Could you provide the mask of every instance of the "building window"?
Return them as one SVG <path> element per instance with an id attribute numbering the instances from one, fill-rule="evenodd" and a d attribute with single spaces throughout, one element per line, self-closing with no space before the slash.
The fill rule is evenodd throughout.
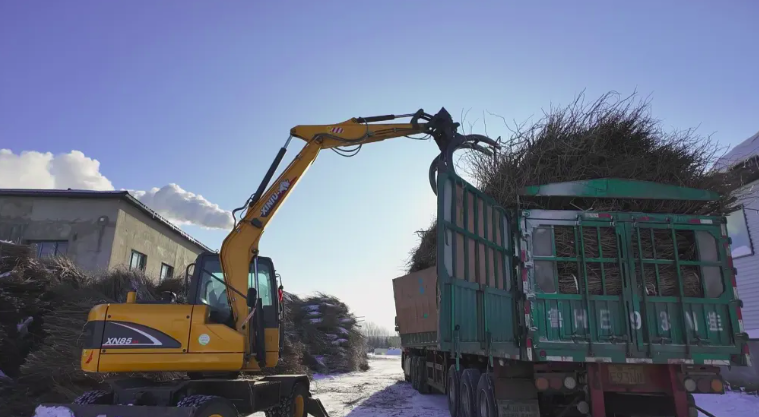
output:
<path id="1" fill-rule="evenodd" d="M 173 266 L 163 263 L 161 264 L 160 277 L 160 281 L 162 281 L 169 278 L 172 278 L 174 270 Z"/>
<path id="2" fill-rule="evenodd" d="M 29 244 L 33 247 L 38 258 L 46 257 L 63 256 L 67 255 L 68 241 L 30 241 Z"/>
<path id="3" fill-rule="evenodd" d="M 132 249 L 130 262 L 129 269 L 136 269 L 140 270 L 144 272 L 146 268 L 146 264 L 147 256 Z"/>
<path id="4" fill-rule="evenodd" d="M 753 247 L 750 235 L 749 234 L 744 207 L 740 207 L 739 209 L 731 213 L 727 217 L 727 223 L 728 235 L 731 239 L 731 253 L 734 259 L 735 258 L 752 255 L 753 253 Z"/>

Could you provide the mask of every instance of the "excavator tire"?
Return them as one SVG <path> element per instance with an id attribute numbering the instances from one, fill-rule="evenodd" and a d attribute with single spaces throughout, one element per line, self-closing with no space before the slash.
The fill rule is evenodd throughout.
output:
<path id="1" fill-rule="evenodd" d="M 206 395 L 192 395 L 182 399 L 178 402 L 176 407 L 193 407 L 197 409 L 193 412 L 192 417 L 238 417 L 239 414 L 233 404 L 228 400 L 222 397 Z"/>
<path id="2" fill-rule="evenodd" d="M 309 396 L 308 388 L 301 383 L 295 383 L 290 394 L 281 399 L 279 405 L 265 411 L 265 417 L 306 417 L 306 402 Z"/>
<path id="3" fill-rule="evenodd" d="M 113 393 L 101 390 L 92 390 L 84 393 L 75 399 L 74 399 L 72 403 L 75 404 L 85 405 L 90 404 L 111 404 L 113 397 Z"/>

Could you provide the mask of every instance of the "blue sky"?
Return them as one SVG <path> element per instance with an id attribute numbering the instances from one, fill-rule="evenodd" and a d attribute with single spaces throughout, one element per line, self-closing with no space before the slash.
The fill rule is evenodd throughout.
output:
<path id="1" fill-rule="evenodd" d="M 759 130 L 759 56 L 757 52 L 759 4 L 752 1 L 638 1 L 453 2 L 449 1 L 322 2 L 100 1 L 50 2 L 6 0 L 0 3 L 0 148 L 61 154 L 76 150 L 100 162 L 99 171 L 117 188 L 144 190 L 175 183 L 228 211 L 242 204 L 255 188 L 293 125 L 335 123 L 352 117 L 448 108 L 456 118 L 468 108 L 471 122 L 486 110 L 520 122 L 553 104 L 566 104 L 583 89 L 591 100 L 610 90 L 651 96 L 653 113 L 669 128 L 695 127 L 726 145 L 735 145 Z M 427 225 L 434 215 L 435 199 L 427 185 L 427 166 L 436 153 L 435 143 L 399 140 L 366 146 L 355 158 L 345 159 L 331 152 L 323 153 L 282 207 L 260 242 L 263 254 L 273 257 L 288 290 L 302 295 L 322 290 L 342 298 L 360 315 L 391 329 L 394 315 L 391 279 L 402 274 L 407 255 L 417 241 L 413 232 Z M 218 248 L 227 231 L 182 226 L 212 248 Z M 498 119 L 488 119 L 490 136 L 508 133 Z M 301 144 L 295 143 L 285 160 L 295 155 Z"/>

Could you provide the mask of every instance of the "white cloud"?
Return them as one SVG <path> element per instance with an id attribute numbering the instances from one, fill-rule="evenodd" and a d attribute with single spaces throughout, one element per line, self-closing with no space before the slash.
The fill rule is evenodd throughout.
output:
<path id="1" fill-rule="evenodd" d="M 49 152 L 24 151 L 17 155 L 7 149 L 0 149 L 0 188 L 59 189 L 114 190 L 114 186 L 100 171 L 100 162 L 86 156 L 81 152 L 74 150 L 65 154 L 54 155 Z M 187 191 L 175 184 L 169 184 L 159 188 L 153 188 L 148 191 L 128 191 L 146 205 L 168 219 L 179 224 L 190 224 L 208 228 L 232 229 L 233 221 L 231 213 L 210 202 L 203 197 Z"/>
<path id="2" fill-rule="evenodd" d="M 136 197 L 149 207 L 161 214 L 171 218 L 175 222 L 183 224 L 194 224 L 209 228 L 231 229 L 233 225 L 233 219 L 231 213 L 222 209 L 217 205 L 210 202 L 200 195 L 193 194 L 172 183 L 159 188 L 153 188 L 148 191 L 129 191 Z"/>

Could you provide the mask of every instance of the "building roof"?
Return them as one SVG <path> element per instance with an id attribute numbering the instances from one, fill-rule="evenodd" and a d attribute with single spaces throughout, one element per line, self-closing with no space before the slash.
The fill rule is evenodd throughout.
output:
<path id="1" fill-rule="evenodd" d="M 719 169 L 726 169 L 731 168 L 738 164 L 742 163 L 755 156 L 759 155 L 759 132 L 758 132 L 742 142 L 732 149 L 726 154 L 723 157 L 719 158 L 716 164 Z"/>
<path id="2" fill-rule="evenodd" d="M 98 199 L 121 199 L 131 204 L 150 217 L 163 224 L 185 239 L 209 252 L 214 252 L 214 251 L 182 230 L 165 218 L 141 202 L 127 191 L 104 191 L 61 189 L 4 189 L 0 188 L 0 196 L 42 197 L 70 198 L 85 199 L 89 198 Z"/>

